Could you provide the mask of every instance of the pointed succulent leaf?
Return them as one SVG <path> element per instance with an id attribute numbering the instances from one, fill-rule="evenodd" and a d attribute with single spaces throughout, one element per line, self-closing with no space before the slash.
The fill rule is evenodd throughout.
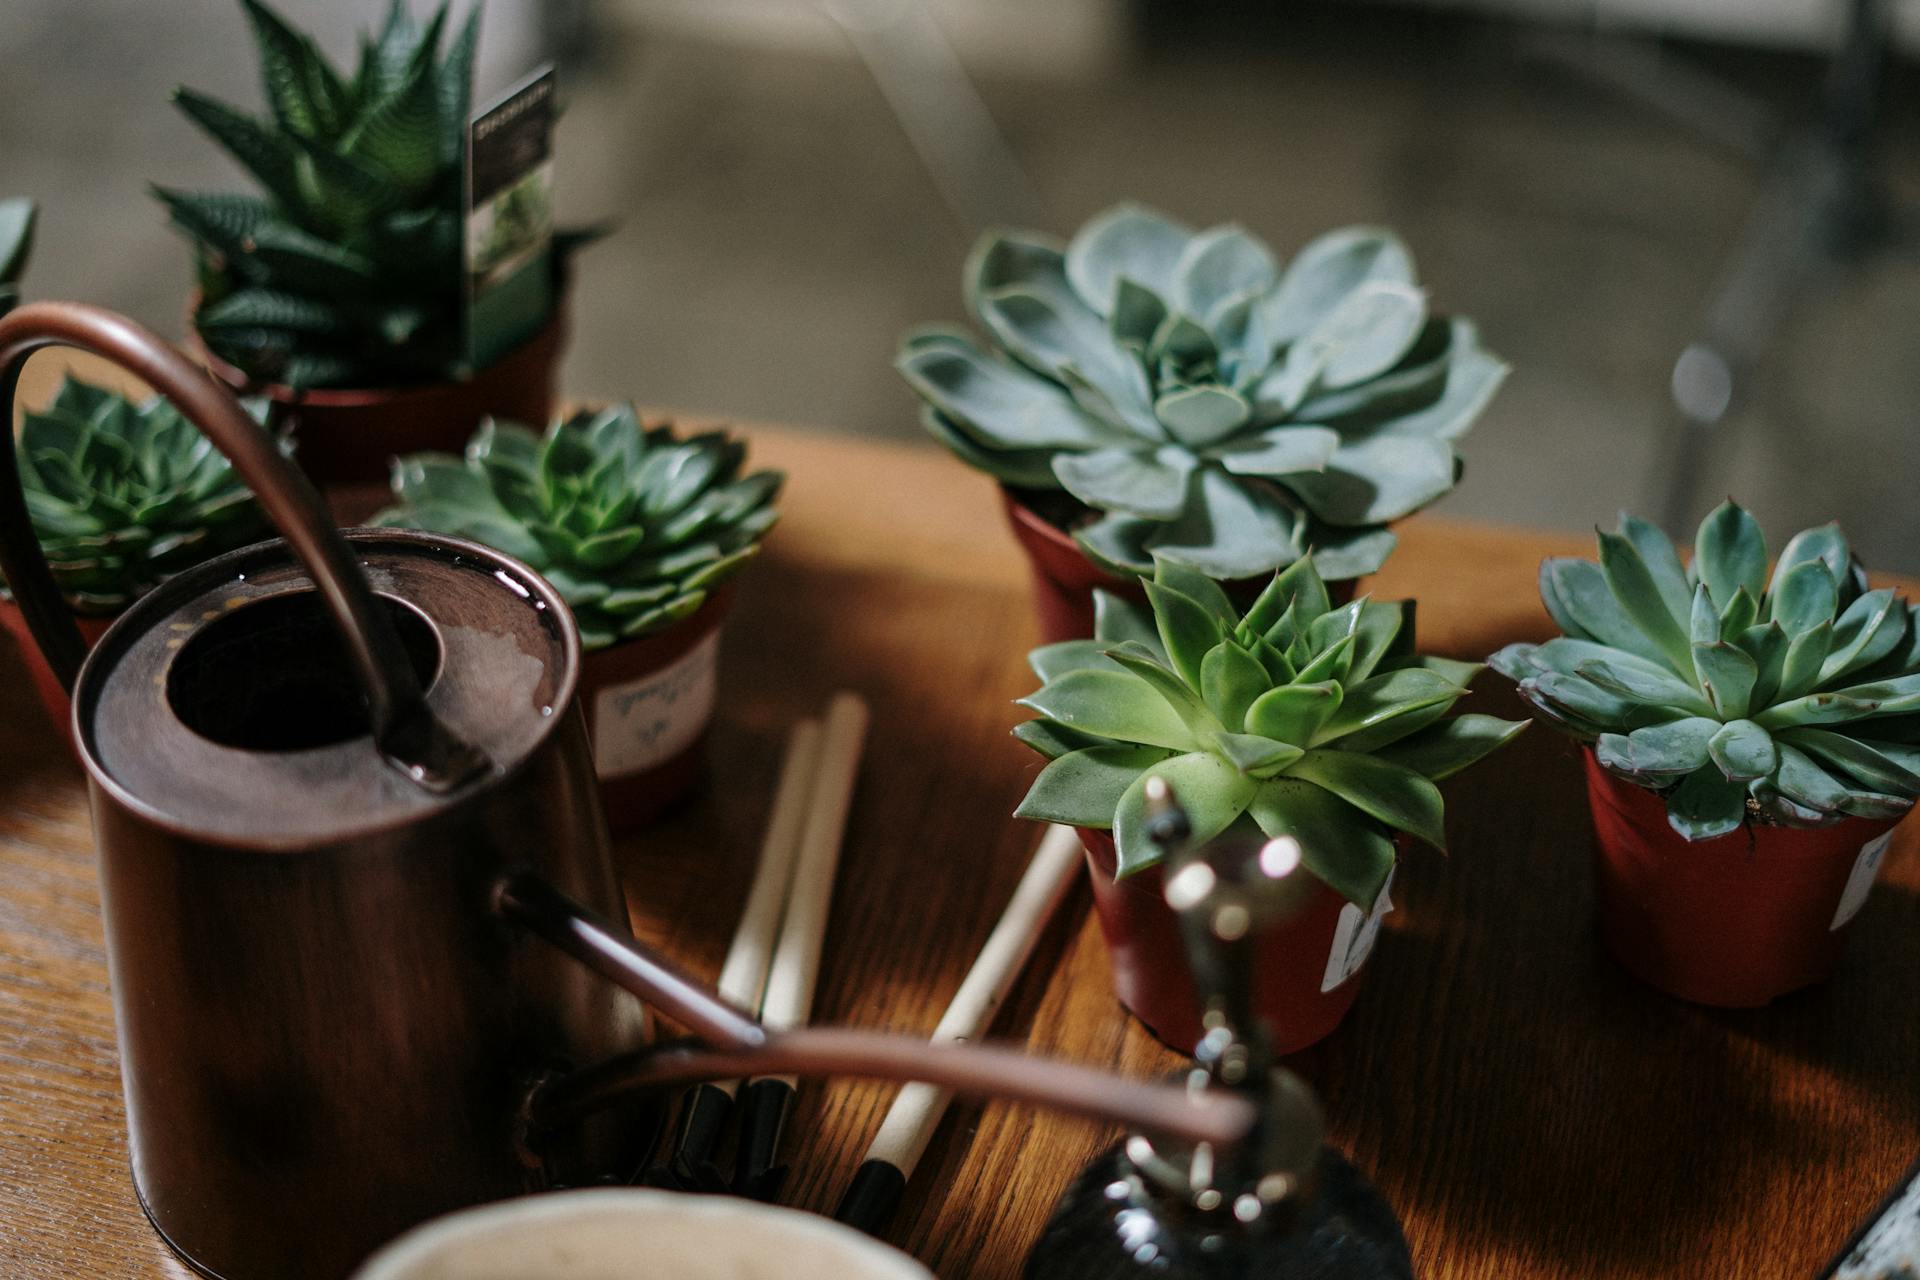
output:
<path id="1" fill-rule="evenodd" d="M 1633 546 L 1656 585 L 1669 613 L 1679 622 L 1688 618 L 1692 604 L 1693 591 L 1672 541 L 1657 525 L 1622 512 L 1619 523 L 1619 534 Z"/>
<path id="2" fill-rule="evenodd" d="M 0 286 L 16 285 L 23 273 L 31 247 L 38 208 L 32 200 L 22 198 L 0 199 Z"/>
<path id="3" fill-rule="evenodd" d="M 1029 666 L 1044 684 L 1070 671 L 1084 669 L 1120 670 L 1119 666 L 1106 656 L 1104 650 L 1110 646 L 1095 639 L 1072 639 L 1044 645 L 1034 649 L 1028 655 Z"/>
<path id="4" fill-rule="evenodd" d="M 1220 755 L 1199 751 L 1169 758 L 1142 774 L 1123 792 L 1112 819 L 1118 858 L 1117 875 L 1127 876 L 1159 861 L 1159 850 L 1149 836 L 1145 784 L 1154 776 L 1164 779 L 1188 819 L 1193 840 L 1208 840 L 1221 833 L 1245 812 L 1260 783 L 1242 773 Z"/>
<path id="5" fill-rule="evenodd" d="M 1244 722 L 1248 731 L 1272 739 L 1304 746 L 1311 742 L 1320 728 L 1340 707 L 1344 693 L 1343 687 L 1333 680 L 1306 683 L 1295 683 L 1271 689 L 1259 696 L 1250 706 Z"/>
<path id="6" fill-rule="evenodd" d="M 1109 333 L 1115 341 L 1143 352 L 1147 349 L 1159 327 L 1167 318 L 1168 308 L 1162 298 L 1148 288 L 1124 276 L 1116 278 L 1113 308 L 1108 317 Z"/>
<path id="7" fill-rule="evenodd" d="M 1770 622 L 1763 626 L 1750 627 L 1733 641 L 1756 662 L 1756 678 L 1750 698 L 1750 708 L 1762 708 L 1772 705 L 1778 699 L 1789 642 L 1787 636 L 1777 622 Z"/>
<path id="8" fill-rule="evenodd" d="M 1302 336 L 1351 293 L 1371 280 L 1411 284 L 1414 278 L 1412 260 L 1404 245 L 1389 232 L 1356 226 L 1329 233 L 1310 243 L 1288 264 L 1276 289 L 1264 301 L 1267 323 L 1277 342 L 1291 342 Z"/>
<path id="9" fill-rule="evenodd" d="M 1829 772 L 1861 788 L 1912 799 L 1920 795 L 1920 771 L 1911 766 L 1920 763 L 1910 751 L 1885 746 L 1834 731 L 1812 728 L 1794 728 L 1781 731 L 1780 741 L 1797 749 L 1826 766 Z"/>
<path id="10" fill-rule="evenodd" d="M 1271 687 L 1270 677 L 1257 658 L 1229 636 L 1208 652 L 1201 666 L 1201 688 L 1207 705 L 1216 719 L 1230 732 L 1239 733 L 1245 728 L 1249 708 Z"/>
<path id="11" fill-rule="evenodd" d="M 1321 470 L 1289 477 L 1288 486 L 1317 517 L 1334 525 L 1380 525 L 1408 515 L 1449 492 L 1455 483 L 1458 458 L 1445 440 L 1383 435 L 1342 444 Z"/>
<path id="12" fill-rule="evenodd" d="M 1095 828 L 1112 827 L 1124 792 L 1147 771 L 1164 762 L 1170 753 L 1162 748 L 1110 745 L 1076 749 L 1053 759 L 1041 771 L 1015 812 L 1016 817 Z"/>
<path id="13" fill-rule="evenodd" d="M 1263 294 L 1278 281 L 1278 265 L 1267 247 L 1239 226 L 1214 227 L 1190 238 L 1174 269 L 1172 304 L 1189 315 L 1210 317 L 1221 304 L 1240 296 Z"/>
<path id="14" fill-rule="evenodd" d="M 1197 745 L 1185 721 L 1149 684 L 1131 673 L 1094 670 L 1080 670 L 1067 673 L 1021 701 L 1020 705 L 1069 728 L 1118 741 L 1189 751 Z"/>
<path id="15" fill-rule="evenodd" d="M 1817 557 L 1788 567 L 1775 575 L 1770 603 L 1771 619 L 1779 624 L 1790 638 L 1797 637 L 1823 622 L 1834 620 L 1838 611 L 1838 586 L 1836 578 L 1822 559 Z"/>
<path id="16" fill-rule="evenodd" d="M 1867 592 L 1853 601 L 1835 623 L 1831 651 L 1821 666 L 1817 682 L 1822 685 L 1872 665 L 1898 645 L 1905 636 L 1908 619 L 1906 607 L 1890 588 Z"/>
<path id="17" fill-rule="evenodd" d="M 1217 579 L 1257 577 L 1295 559 L 1292 540 L 1298 517 L 1264 482 L 1239 479 L 1209 465 L 1195 471 L 1195 485 L 1199 498 L 1179 517 L 1158 528 L 1150 537 L 1150 551 L 1187 564 Z"/>
<path id="18" fill-rule="evenodd" d="M 1642 633 L 1626 614 L 1608 586 L 1601 568 L 1592 562 L 1569 558 L 1550 558 L 1542 562 L 1540 582 L 1543 601 L 1556 624 L 1572 638 L 1599 642 L 1666 666 L 1666 652 Z"/>
<path id="19" fill-rule="evenodd" d="M 1718 715 L 1717 711 L 1695 685 L 1666 670 L 1647 663 L 1630 663 L 1614 658 L 1604 659 L 1596 658 L 1579 662 L 1573 673 L 1607 691 L 1640 701 L 1670 706 L 1698 715 Z M 1633 655 L 1620 654 L 1618 658 L 1629 658 Z"/>
<path id="20" fill-rule="evenodd" d="M 1211 449 L 1206 455 L 1236 475 L 1277 477 L 1324 470 L 1340 446 L 1339 434 L 1327 428 L 1307 425 L 1289 425 L 1253 433 L 1244 433 Z"/>
<path id="21" fill-rule="evenodd" d="M 1204 448 L 1224 440 L 1240 430 L 1251 416 L 1251 406 L 1234 391 L 1215 385 L 1185 387 L 1163 395 L 1154 402 L 1154 416 L 1180 442 L 1192 449 Z"/>
<path id="22" fill-rule="evenodd" d="M 1821 671 L 1832 648 L 1834 629 L 1832 622 L 1824 621 L 1792 638 L 1785 656 L 1777 699 L 1783 701 L 1797 699 L 1812 691 L 1819 683 Z"/>
<path id="23" fill-rule="evenodd" d="M 1093 592 L 1095 619 L 1095 638 L 1109 646 L 1130 642 L 1139 643 L 1163 659 L 1167 657 L 1161 643 L 1156 621 L 1150 608 L 1097 587 Z"/>
<path id="24" fill-rule="evenodd" d="M 1022 721 L 1011 730 L 1013 737 L 1049 760 L 1054 760 L 1071 752 L 1089 747 L 1105 745 L 1100 739 L 1076 732 L 1042 719 Z"/>
<path id="25" fill-rule="evenodd" d="M 1777 597 L 1784 591 L 1786 577 L 1800 565 L 1815 562 L 1824 564 L 1833 582 L 1838 585 L 1848 579 L 1851 562 L 1851 550 L 1837 523 L 1829 524 L 1805 530 L 1795 535 L 1781 552 L 1769 589 L 1770 594 Z M 1790 634 L 1798 634 L 1789 627 Z"/>
<path id="26" fill-rule="evenodd" d="M 1689 636 L 1671 611 L 1654 577 L 1632 542 L 1623 536 L 1598 533 L 1602 573 L 1609 589 L 1627 617 L 1660 651 L 1669 665 L 1677 672 L 1688 670 L 1691 664 Z M 1720 639 L 1722 632 L 1717 625 L 1711 639 Z"/>
<path id="27" fill-rule="evenodd" d="M 1221 622 L 1201 603 L 1167 586 L 1150 581 L 1143 584 L 1154 611 L 1159 636 L 1176 672 L 1190 686 L 1197 689 L 1202 685 L 1202 667 L 1206 654 L 1224 639 Z"/>
<path id="28" fill-rule="evenodd" d="M 1290 837 L 1300 844 L 1304 866 L 1331 888 L 1366 911 L 1371 909 L 1395 864 L 1395 845 L 1363 813 L 1334 793 L 1303 780 L 1282 776 L 1261 784 L 1248 810 L 1264 834 L 1272 838 Z"/>
<path id="29" fill-rule="evenodd" d="M 1299 759 L 1304 750 L 1298 746 L 1257 735 L 1220 731 L 1212 736 L 1212 746 L 1237 769 L 1253 778 L 1264 779 L 1279 773 Z"/>
<path id="30" fill-rule="evenodd" d="M 1747 653 L 1732 644 L 1716 641 L 1709 644 L 1693 644 L 1692 661 L 1698 683 L 1719 716 L 1724 720 L 1741 719 L 1749 714 L 1751 694 L 1758 674 L 1757 664 Z"/>
<path id="31" fill-rule="evenodd" d="M 1724 607 L 1738 589 L 1745 586 L 1750 596 L 1758 598 L 1764 589 L 1767 567 L 1766 542 L 1758 524 L 1750 514 L 1729 500 L 1713 511 L 1701 525 L 1696 540 L 1695 569 L 1698 579 L 1708 587 L 1716 606 Z"/>
<path id="32" fill-rule="evenodd" d="M 1129 443 L 1130 438 L 1090 415 L 1060 389 L 1017 372 L 973 350 L 924 346 L 903 351 L 895 363 L 909 383 L 949 421 L 989 448 L 1096 448 Z"/>
<path id="33" fill-rule="evenodd" d="M 1416 668 L 1409 668 L 1384 673 L 1347 685 L 1338 709 L 1313 735 L 1309 745 L 1337 743 L 1351 735 L 1379 727 L 1388 722 L 1436 706 L 1447 707 L 1466 692 L 1434 672 Z"/>
<path id="34" fill-rule="evenodd" d="M 1724 776 L 1733 781 L 1746 782 L 1769 776 L 1779 764 L 1779 758 L 1771 734 L 1750 720 L 1738 719 L 1722 725 L 1708 742 L 1709 754 Z"/>
<path id="35" fill-rule="evenodd" d="M 1432 782 L 1418 773 L 1375 756 L 1323 748 L 1311 749 L 1288 768 L 1286 776 L 1310 782 L 1327 790 L 1385 824 L 1407 832 L 1444 852 L 1443 799 Z"/>

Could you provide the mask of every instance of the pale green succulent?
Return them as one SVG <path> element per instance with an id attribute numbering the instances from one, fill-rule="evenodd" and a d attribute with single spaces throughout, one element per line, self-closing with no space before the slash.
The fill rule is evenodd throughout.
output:
<path id="1" fill-rule="evenodd" d="M 1765 537 L 1750 514 L 1728 501 L 1700 525 L 1692 564 L 1684 569 L 1671 541 L 1649 523 L 1623 516 L 1618 533 L 1599 535 L 1600 562 L 1551 558 L 1541 565 L 1541 594 L 1563 636 L 1542 644 L 1511 644 L 1490 659 L 1545 718 L 1591 746 L 1606 770 L 1665 796 L 1671 828 L 1691 841 L 1727 835 L 1749 820 L 1799 827 L 1826 825 L 1846 816 L 1893 818 L 1905 813 L 1920 794 L 1920 613 L 1889 589 L 1871 590 L 1837 524 L 1803 531 L 1788 542 L 1769 578 Z"/>
<path id="2" fill-rule="evenodd" d="M 557 418 L 543 437 L 519 425 L 487 420 L 470 441 L 464 459 L 429 453 L 396 459 L 391 479 L 397 505 L 375 516 L 377 526 L 418 528 L 479 541 L 519 558 L 550 580 L 574 612 L 585 648 L 596 649 L 662 629 L 698 611 L 716 587 L 751 559 L 779 515 L 773 503 L 785 477 L 769 469 L 741 475 L 747 446 L 719 431 L 681 438 L 668 426 L 643 429 L 631 404 Z"/>
<path id="3" fill-rule="evenodd" d="M 1482 348 L 1470 321 L 1431 314 L 1405 245 L 1387 231 L 1350 227 L 1315 239 L 1285 268 L 1263 243 L 1235 225 L 1198 232 L 1138 205 L 1121 205 L 1092 219 L 1064 245 L 1032 232 L 989 234 L 968 258 L 964 282 L 967 305 L 992 342 L 991 352 L 962 331 L 929 328 L 907 336 L 896 364 L 925 402 L 925 426 L 965 460 L 1015 489 L 1064 491 L 1094 512 L 1073 534 L 1094 561 L 1129 573 L 1150 574 L 1156 559 L 1178 562 L 1215 578 L 1255 578 L 1311 552 L 1324 578 L 1349 579 L 1378 569 L 1396 541 L 1386 525 L 1450 491 L 1461 467 L 1453 442 L 1469 429 L 1505 376 L 1506 367 Z"/>
<path id="4" fill-rule="evenodd" d="M 22 487 L 37 536 L 62 593 L 77 613 L 115 614 L 167 578 L 209 558 L 268 536 L 266 525 L 249 489 L 224 456 L 168 400 L 155 396 L 135 404 L 118 394 L 67 378 L 48 407 L 25 414 L 17 446 Z M 254 401 L 248 406 L 257 419 L 265 407 Z"/>
<path id="5" fill-rule="evenodd" d="M 1472 764 L 1526 726 L 1484 715 L 1446 716 L 1480 666 L 1414 654 L 1406 606 L 1362 599 L 1334 609 L 1310 558 L 1279 572 L 1243 616 L 1216 581 L 1164 558 L 1145 586 L 1151 609 L 1096 591 L 1096 638 L 1044 645 L 1029 656 L 1044 687 L 1020 702 L 1041 717 L 1018 726 L 1015 735 L 1049 759 L 1018 810 L 1018 816 L 1113 831 L 1121 876 L 1154 864 L 1160 853 L 1147 832 L 1145 794 L 1148 778 L 1160 776 L 1173 788 L 1199 839 L 1208 839 L 1238 822 L 1252 822 L 1269 837 L 1294 836 L 1309 870 L 1351 901 L 1370 906 L 1395 862 L 1395 831 L 1444 846 L 1443 801 L 1434 783 Z"/>
<path id="6" fill-rule="evenodd" d="M 0 315 L 4 315 L 17 303 L 19 296 L 19 282 L 24 271 L 31 248 L 36 219 L 36 206 L 29 198 L 0 199 Z"/>

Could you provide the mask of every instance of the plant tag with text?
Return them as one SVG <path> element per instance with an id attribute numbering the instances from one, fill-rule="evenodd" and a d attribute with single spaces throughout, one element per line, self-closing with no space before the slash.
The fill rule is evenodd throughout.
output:
<path id="1" fill-rule="evenodd" d="M 595 701 L 593 752 L 597 776 L 607 779 L 635 773 L 665 762 L 693 744 L 710 721 L 715 703 L 719 634 L 716 630 L 670 665 L 643 678 L 600 690 Z"/>
<path id="2" fill-rule="evenodd" d="M 1322 993 L 1331 991 L 1351 978 L 1365 964 L 1376 942 L 1384 917 L 1394 909 L 1390 897 L 1393 875 L 1392 871 L 1382 887 L 1371 911 L 1364 913 L 1353 902 L 1344 904 L 1340 913 L 1321 989 Z"/>
<path id="3" fill-rule="evenodd" d="M 1829 931 L 1838 930 L 1852 920 L 1866 902 L 1889 848 L 1893 833 L 1889 831 L 1864 845 L 1861 849 L 1842 894 Z"/>

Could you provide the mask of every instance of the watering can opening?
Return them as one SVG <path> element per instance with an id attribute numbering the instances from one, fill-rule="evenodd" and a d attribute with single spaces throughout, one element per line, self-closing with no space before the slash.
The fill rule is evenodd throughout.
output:
<path id="1" fill-rule="evenodd" d="M 174 829 L 264 850 L 304 848 L 416 822 L 457 798 L 505 779 L 558 730 L 578 679 L 578 642 L 558 594 L 528 568 L 477 544 L 417 531 L 364 529 L 343 532 L 378 607 L 390 622 L 433 716 L 485 756 L 491 767 L 452 794 L 422 788 L 383 758 L 373 741 L 368 698 L 318 589 L 281 540 L 232 552 L 176 577 L 136 603 L 104 636 L 81 669 L 74 693 L 76 739 L 98 782 L 124 803 Z"/>

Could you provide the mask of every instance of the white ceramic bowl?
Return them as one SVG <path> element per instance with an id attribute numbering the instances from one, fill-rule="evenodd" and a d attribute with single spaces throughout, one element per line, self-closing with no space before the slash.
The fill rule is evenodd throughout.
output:
<path id="1" fill-rule="evenodd" d="M 933 1275 L 905 1254 L 827 1218 L 728 1196 L 696 1195 L 645 1189 L 603 1188 L 535 1195 L 454 1213 L 415 1228 L 375 1254 L 351 1280 L 934 1280 Z"/>

